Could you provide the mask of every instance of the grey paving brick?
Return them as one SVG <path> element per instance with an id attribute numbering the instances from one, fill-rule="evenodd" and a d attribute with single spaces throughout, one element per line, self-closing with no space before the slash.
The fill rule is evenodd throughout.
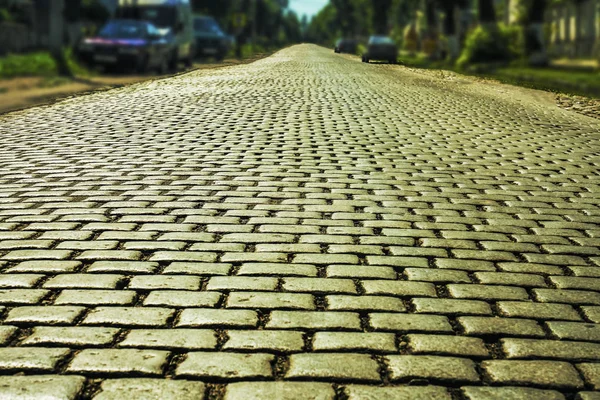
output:
<path id="1" fill-rule="evenodd" d="M 577 389 L 583 387 L 583 383 L 574 367 L 570 363 L 559 361 L 528 361 L 506 360 L 491 360 L 480 363 L 482 368 L 494 384 L 510 385 L 537 386 L 542 386 L 546 388 L 567 389 Z"/>
<path id="2" fill-rule="evenodd" d="M 183 377 L 211 378 L 228 379 L 270 378 L 272 375 L 271 362 L 275 356 L 269 354 L 257 353 L 248 354 L 240 353 L 210 352 L 193 352 L 188 354 L 186 359 L 176 367 L 175 375 Z"/>
<path id="3" fill-rule="evenodd" d="M 116 375 L 120 376 L 127 375 L 135 375 L 154 376 L 161 375 L 166 364 L 169 352 L 156 350 L 120 349 L 84 349 L 80 353 L 76 354 L 72 361 L 67 367 L 67 371 L 71 373 L 82 373 L 90 375 Z"/>
<path id="4" fill-rule="evenodd" d="M 456 318 L 466 335 L 483 336 L 500 336 L 504 335 L 509 336 L 545 337 L 545 332 L 541 326 L 534 320 L 511 318 L 485 317 L 474 317 L 467 316 Z"/>
<path id="5" fill-rule="evenodd" d="M 245 310 L 227 310 L 219 309 L 197 308 L 189 308 L 182 311 L 176 324 L 177 327 L 208 327 L 212 326 L 221 327 L 256 327 L 258 323 L 258 316 L 255 311 Z"/>
<path id="6" fill-rule="evenodd" d="M 331 384 L 315 382 L 284 382 L 279 381 L 275 382 L 239 382 L 227 384 L 224 400 L 260 400 L 270 398 L 277 398 L 281 400 L 300 400 L 308 398 L 318 400 L 333 400 L 335 397 L 335 392 Z"/>
<path id="7" fill-rule="evenodd" d="M 532 388 L 511 386 L 505 387 L 483 387 L 470 386 L 461 388 L 465 396 L 469 400 L 564 400 L 565 398 L 560 392 L 552 390 L 545 390 Z"/>
<path id="8" fill-rule="evenodd" d="M 101 391 L 93 398 L 96 400 L 116 400 L 124 398 L 134 398 L 142 400 L 167 399 L 173 399 L 190 400 L 203 398 L 206 388 L 205 383 L 180 380 L 170 380 L 146 378 L 123 378 L 119 379 L 108 379 L 103 381 L 100 387 Z"/>
<path id="9" fill-rule="evenodd" d="M 296 352 L 301 351 L 304 347 L 303 333 L 298 331 L 282 331 L 272 330 L 250 331 L 231 330 L 227 332 L 228 336 L 228 341 L 224 344 L 223 349 L 234 350 L 254 351 L 255 350 L 271 352 Z"/>
<path id="10" fill-rule="evenodd" d="M 432 385 L 420 387 L 416 386 L 392 386 L 378 387 L 363 385 L 346 385 L 344 391 L 350 400 L 366 400 L 375 398 L 383 400 L 450 400 L 452 397 L 446 388 Z"/>
<path id="11" fill-rule="evenodd" d="M 306 353 L 304 354 L 294 354 L 290 356 L 290 366 L 286 376 L 287 379 L 326 379 L 336 381 L 356 381 L 377 382 L 381 380 L 378 370 L 378 363 L 368 355 L 364 354 L 341 353 Z"/>
<path id="12" fill-rule="evenodd" d="M 107 346 L 111 344 L 119 332 L 118 328 L 96 327 L 81 327 L 77 326 L 67 327 L 55 327 L 39 326 L 34 328 L 33 333 L 22 342 L 23 345 L 38 346 L 58 346 L 81 347 L 86 347 Z"/>
<path id="13" fill-rule="evenodd" d="M 0 398 L 9 400 L 16 399 L 30 399 L 39 398 L 41 394 L 49 399 L 57 399 L 72 400 L 76 399 L 83 390 L 86 379 L 82 376 L 70 375 L 72 376 L 46 375 L 30 375 L 28 376 L 4 376 L 0 377 Z"/>
<path id="14" fill-rule="evenodd" d="M 63 348 L 46 348 L 24 347 L 8 347 L 6 348 L 0 348 L 0 371 L 5 373 L 14 372 L 53 372 L 55 367 L 58 363 L 69 355 L 69 349 Z"/>
<path id="15" fill-rule="evenodd" d="M 408 381 L 412 379 L 426 379 L 431 381 L 450 382 L 478 382 L 480 378 L 475 368 L 475 363 L 469 359 L 449 357 L 431 356 L 395 355 L 386 356 L 390 373 L 390 379 L 393 381 Z"/>
<path id="16" fill-rule="evenodd" d="M 360 321 L 358 313 L 348 312 L 318 311 L 272 311 L 270 319 L 265 326 L 269 329 L 309 329 L 332 330 L 360 330 Z"/>
<path id="17" fill-rule="evenodd" d="M 135 329 L 130 331 L 124 339 L 118 343 L 118 347 L 124 347 L 145 348 L 170 350 L 181 349 L 195 349 L 193 350 L 205 349 L 210 350 L 215 348 L 217 344 L 217 340 L 214 332 L 210 330 L 192 329 Z"/>

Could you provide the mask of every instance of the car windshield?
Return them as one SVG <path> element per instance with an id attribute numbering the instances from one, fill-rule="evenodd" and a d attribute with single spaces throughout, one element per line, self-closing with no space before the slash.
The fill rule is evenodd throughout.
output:
<path id="1" fill-rule="evenodd" d="M 146 28 L 146 24 L 138 22 L 132 21 L 112 21 L 105 25 L 101 30 L 98 36 L 104 38 L 110 38 L 129 39 L 142 38 L 146 37 L 147 32 Z"/>
<path id="2" fill-rule="evenodd" d="M 135 7 L 131 6 L 129 7 L 123 7 L 118 10 L 118 17 L 123 18 L 147 21 L 151 22 L 156 26 L 160 28 L 175 28 L 177 23 L 177 16 L 175 7 L 163 6 L 141 6 Z"/>
<path id="3" fill-rule="evenodd" d="M 194 30 L 197 32 L 210 33 L 217 34 L 221 34 L 222 32 L 218 24 L 214 19 L 210 18 L 196 18 L 194 21 Z"/>
<path id="4" fill-rule="evenodd" d="M 373 44 L 377 45 L 382 44 L 394 44 L 394 42 L 391 38 L 383 36 L 374 36 L 370 38 L 369 43 L 369 44 Z"/>

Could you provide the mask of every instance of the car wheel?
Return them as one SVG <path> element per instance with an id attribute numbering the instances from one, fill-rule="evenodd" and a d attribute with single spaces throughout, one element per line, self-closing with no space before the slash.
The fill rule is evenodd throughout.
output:
<path id="1" fill-rule="evenodd" d="M 149 59 L 147 55 L 140 57 L 138 60 L 136 69 L 138 73 L 143 74 L 147 72 L 148 70 L 149 65 L 148 64 Z"/>
<path id="2" fill-rule="evenodd" d="M 158 67 L 158 71 L 157 69 L 158 74 L 163 75 L 167 74 L 169 68 L 168 67 L 168 63 L 166 59 L 162 59 Z"/>
<path id="3" fill-rule="evenodd" d="M 365 57 L 365 63 L 369 63 L 370 59 L 369 61 L 369 58 Z"/>
<path id="4" fill-rule="evenodd" d="M 176 72 L 178 64 L 178 55 L 177 51 L 174 51 L 171 55 L 171 56 L 168 63 L 168 67 L 170 71 L 175 72 Z"/>
<path id="5" fill-rule="evenodd" d="M 389 64 L 396 64 L 396 60 L 392 59 L 390 59 L 389 62 Z"/>

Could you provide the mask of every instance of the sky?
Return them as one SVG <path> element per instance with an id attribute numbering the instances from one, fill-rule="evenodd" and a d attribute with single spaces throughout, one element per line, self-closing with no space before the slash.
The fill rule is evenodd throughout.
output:
<path id="1" fill-rule="evenodd" d="M 296 12 L 300 18 L 304 13 L 310 18 L 320 11 L 328 2 L 328 0 L 290 0 L 289 2 L 290 8 Z"/>

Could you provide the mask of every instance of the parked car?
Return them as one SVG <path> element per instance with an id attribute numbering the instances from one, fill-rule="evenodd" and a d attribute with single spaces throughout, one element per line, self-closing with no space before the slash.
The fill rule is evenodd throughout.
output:
<path id="1" fill-rule="evenodd" d="M 394 40 L 386 36 L 371 36 L 369 40 L 366 52 L 362 56 L 362 61 L 368 64 L 370 60 L 385 60 L 392 64 L 397 63 L 398 53 L 398 47 Z"/>
<path id="2" fill-rule="evenodd" d="M 215 19 L 208 16 L 198 16 L 194 18 L 194 30 L 196 54 L 199 56 L 210 57 L 215 57 L 218 61 L 222 61 L 228 53 L 234 42 L 233 37 L 225 34 Z"/>
<path id="3" fill-rule="evenodd" d="M 88 64 L 126 68 L 133 68 L 139 72 L 144 72 L 154 68 L 162 74 L 167 71 L 169 54 L 173 51 L 174 43 L 172 36 L 169 32 L 162 33 L 150 22 L 120 19 L 115 19 L 108 22 L 99 32 L 97 36 L 84 39 L 78 48 L 79 57 Z"/>
<path id="4" fill-rule="evenodd" d="M 143 21 L 149 21 L 157 27 L 161 33 L 166 34 L 169 30 L 172 34 L 175 45 L 172 50 L 168 58 L 169 68 L 175 71 L 179 62 L 183 62 L 187 66 L 191 66 L 195 55 L 194 42 L 193 17 L 190 0 L 120 0 L 115 14 L 119 18 L 131 19 Z"/>
<path id="5" fill-rule="evenodd" d="M 352 54 L 356 53 L 356 52 L 358 45 L 358 41 L 354 39 L 342 38 L 337 41 L 335 47 L 334 52 L 337 53 L 348 53 Z"/>

